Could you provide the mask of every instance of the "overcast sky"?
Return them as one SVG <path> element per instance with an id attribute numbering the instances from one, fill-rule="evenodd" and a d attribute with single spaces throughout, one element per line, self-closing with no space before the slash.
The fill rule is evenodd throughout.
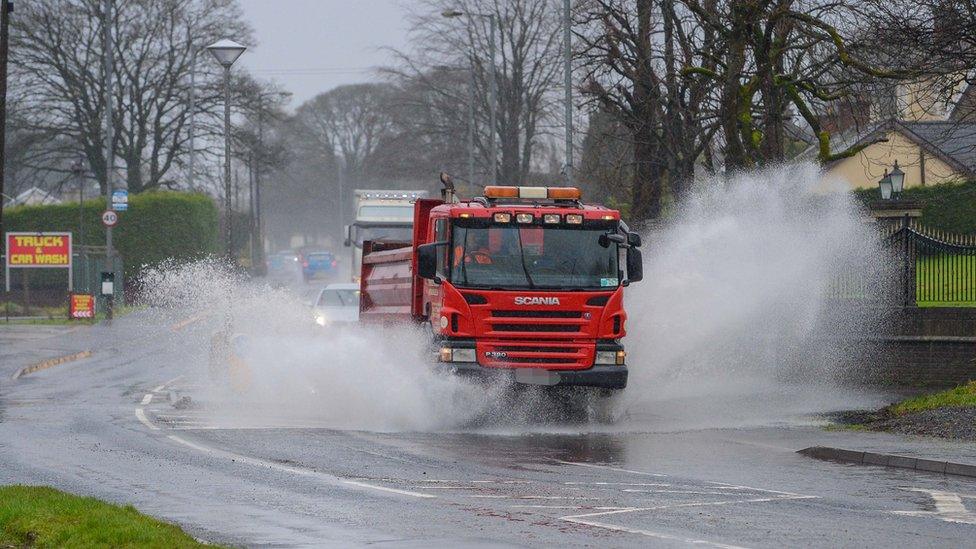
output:
<path id="1" fill-rule="evenodd" d="M 375 79 L 372 69 L 390 62 L 390 57 L 383 47 L 405 48 L 407 39 L 405 0 L 240 0 L 246 18 L 254 28 L 257 42 L 241 59 L 242 64 L 258 79 L 275 81 L 294 94 L 289 106 L 294 108 L 317 94 L 339 85 Z"/>

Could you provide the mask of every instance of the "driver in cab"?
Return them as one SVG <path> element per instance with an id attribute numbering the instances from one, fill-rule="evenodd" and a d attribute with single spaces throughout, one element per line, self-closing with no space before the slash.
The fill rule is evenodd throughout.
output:
<path id="1" fill-rule="evenodd" d="M 468 238 L 467 246 L 460 244 L 455 247 L 454 254 L 454 260 L 455 266 L 459 266 L 462 260 L 467 264 L 489 265 L 493 264 L 491 253 L 489 247 L 487 231 L 480 231 L 473 233 L 469 233 Z"/>

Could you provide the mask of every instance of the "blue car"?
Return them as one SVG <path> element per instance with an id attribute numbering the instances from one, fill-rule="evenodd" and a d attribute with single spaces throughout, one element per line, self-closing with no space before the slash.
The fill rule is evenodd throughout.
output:
<path id="1" fill-rule="evenodd" d="M 303 277 L 306 282 L 313 279 L 321 277 L 328 277 L 335 274 L 337 265 L 337 260 L 332 252 L 308 252 L 302 256 L 302 269 Z"/>

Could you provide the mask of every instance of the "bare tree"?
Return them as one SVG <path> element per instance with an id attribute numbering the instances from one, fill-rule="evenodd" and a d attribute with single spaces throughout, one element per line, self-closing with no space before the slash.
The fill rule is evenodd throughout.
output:
<path id="1" fill-rule="evenodd" d="M 180 185 L 172 174 L 180 166 L 188 149 L 189 91 L 190 71 L 197 70 L 198 136 L 217 126 L 209 124 L 208 116 L 220 102 L 217 66 L 199 52 L 209 43 L 228 34 L 247 42 L 251 36 L 235 0 L 131 0 L 117 3 L 112 22 L 115 39 L 115 142 L 113 148 L 125 168 L 125 176 L 130 192 Z M 97 0 L 49 0 L 42 3 L 27 3 L 20 9 L 11 35 L 13 94 L 26 106 L 28 123 L 34 131 L 64 138 L 65 148 L 52 149 L 42 163 L 52 167 L 64 164 L 60 159 L 82 153 L 104 186 L 106 165 L 103 147 L 104 86 L 101 76 L 101 2 Z"/>
<path id="2" fill-rule="evenodd" d="M 553 95 L 558 89 L 561 73 L 559 54 L 561 45 L 560 22 L 560 3 L 556 0 L 422 0 L 416 8 L 412 23 L 414 51 L 399 54 L 405 70 L 392 71 L 410 81 L 409 86 L 427 86 L 432 97 L 450 98 L 440 103 L 448 108 L 443 119 L 459 121 L 452 132 L 463 135 L 467 124 L 464 119 L 450 114 L 459 105 L 467 105 L 472 94 L 475 107 L 475 144 L 481 174 L 493 174 L 490 164 L 491 139 L 497 140 L 499 154 L 497 170 L 499 181 L 514 184 L 525 181 L 532 167 L 533 154 L 554 115 L 558 99 Z M 495 129 L 490 128 L 490 84 L 493 70 L 497 71 L 497 119 Z M 456 78 L 433 77 L 444 66 L 453 68 L 464 78 L 469 74 L 474 84 L 473 93 Z M 492 16 L 496 23 L 496 58 L 490 59 L 491 43 L 490 23 Z M 461 11 L 465 16 L 447 20 L 440 15 L 446 11 Z"/>
<path id="3" fill-rule="evenodd" d="M 631 213 L 636 220 L 654 219 L 660 215 L 666 195 L 679 196 L 692 176 L 695 164 L 707 152 L 714 132 L 714 117 L 709 113 L 713 86 L 693 79 L 683 78 L 681 70 L 690 65 L 711 66 L 716 62 L 706 54 L 714 47 L 715 34 L 711 29 L 699 26 L 686 10 L 682 12 L 676 2 L 653 0 L 581 0 L 576 11 L 577 55 L 583 66 L 583 94 L 597 103 L 601 112 L 615 116 L 628 131 L 632 148 Z"/>
<path id="4" fill-rule="evenodd" d="M 299 107 L 295 116 L 301 132 L 327 156 L 334 155 L 340 160 L 342 175 L 346 181 L 362 181 L 366 179 L 371 168 L 370 163 L 382 140 L 392 134 L 393 123 L 388 107 L 393 92 L 391 86 L 384 84 L 356 84 L 339 87 L 319 95 Z"/>

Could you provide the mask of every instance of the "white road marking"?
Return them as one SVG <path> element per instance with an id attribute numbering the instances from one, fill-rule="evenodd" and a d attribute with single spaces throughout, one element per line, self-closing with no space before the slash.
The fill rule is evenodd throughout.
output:
<path id="1" fill-rule="evenodd" d="M 515 505 L 510 505 L 509 508 L 543 509 L 558 509 L 581 510 L 615 510 L 626 509 L 619 507 L 605 507 L 599 506 L 589 507 L 576 506 L 554 505 L 524 504 L 517 504 Z"/>
<path id="2" fill-rule="evenodd" d="M 936 518 L 948 522 L 970 524 L 976 524 L 976 513 L 967 509 L 963 502 L 963 498 L 970 499 L 976 499 L 975 495 L 968 495 L 951 492 L 914 488 L 901 488 L 902 490 L 918 492 L 927 494 L 933 499 L 936 511 L 892 511 L 892 513 L 905 516 L 928 517 Z"/>
<path id="3" fill-rule="evenodd" d="M 776 494 L 798 498 L 807 498 L 812 496 L 805 496 L 800 494 L 789 492 L 765 489 L 741 485 L 736 485 L 725 483 L 712 481 L 708 481 L 705 483 L 714 485 L 722 489 L 733 490 L 753 491 Z"/>
<path id="4" fill-rule="evenodd" d="M 435 495 L 387 487 L 343 478 L 326 473 L 308 469 L 286 465 L 273 461 L 241 455 L 231 452 L 194 443 L 175 435 L 167 435 L 167 438 L 177 443 L 200 452 L 259 467 L 263 467 L 298 475 L 312 477 L 326 482 L 333 485 L 345 485 L 418 498 L 437 498 Z M 161 429 L 149 421 L 142 407 L 135 408 L 135 414 L 138 420 L 147 427 L 153 430 Z M 154 389 L 153 394 L 164 390 L 166 386 L 178 380 L 183 376 L 179 376 Z M 151 399 L 152 394 L 148 394 L 143 398 L 144 402 Z"/>
<path id="5" fill-rule="evenodd" d="M 159 430 L 159 428 L 150 422 L 145 415 L 143 408 L 140 407 L 135 409 L 135 416 L 141 423 L 147 427 L 152 430 Z"/>
<path id="6" fill-rule="evenodd" d="M 622 472 L 633 474 L 656 477 L 666 477 L 667 475 L 656 473 L 652 473 L 625 469 L 608 466 L 587 463 L 558 460 L 552 460 L 558 463 L 566 465 L 571 465 L 585 467 Z"/>
<path id="7" fill-rule="evenodd" d="M 503 495 L 470 495 L 471 498 L 490 499 L 504 499 L 527 500 L 596 500 L 601 498 L 582 496 L 537 496 Z"/>
<path id="8" fill-rule="evenodd" d="M 813 499 L 819 497 L 797 495 L 795 496 L 783 496 L 756 498 L 715 502 L 697 502 L 673 504 L 636 508 L 627 508 L 576 515 L 562 516 L 560 520 L 583 525 L 645 536 L 663 540 L 683 542 L 689 544 L 705 545 L 730 549 L 742 549 L 737 546 L 706 540 L 682 537 L 660 532 L 628 527 L 590 520 L 591 518 L 626 513 L 696 507 L 719 506 L 747 503 L 754 503 L 801 499 Z"/>
<path id="9" fill-rule="evenodd" d="M 728 492 L 708 491 L 680 490 L 670 490 L 648 489 L 623 489 L 622 492 L 633 493 L 660 494 L 668 494 L 666 493 L 679 494 L 706 495 L 715 495 L 726 496 L 733 495 Z"/>
<path id="10" fill-rule="evenodd" d="M 435 495 L 397 489 L 346 479 L 326 473 L 304 468 L 282 464 L 274 461 L 251 457 L 191 442 L 176 435 L 168 435 L 168 438 L 178 443 L 203 453 L 258 467 L 268 468 L 297 475 L 315 478 L 326 482 L 332 485 L 349 485 L 379 491 L 420 498 L 437 498 Z"/>
<path id="11" fill-rule="evenodd" d="M 152 394 L 145 394 L 141 402 L 143 406 L 150 404 L 152 400 L 153 396 Z"/>
<path id="12" fill-rule="evenodd" d="M 637 483 L 615 482 L 586 482 L 568 481 L 563 484 L 574 486 L 588 485 L 605 486 L 627 486 L 670 487 L 672 484 L 664 483 Z"/>
<path id="13" fill-rule="evenodd" d="M 582 515 L 575 517 L 561 517 L 561 520 L 577 524 L 627 533 L 641 535 L 667 541 L 674 541 L 696 545 L 704 545 L 726 549 L 744 549 L 739 546 L 730 545 L 711 541 L 684 537 L 642 529 L 632 528 L 588 520 L 580 517 L 589 516 L 587 515 Z M 604 513 L 597 513 L 593 515 L 606 514 Z"/>
<path id="14" fill-rule="evenodd" d="M 176 382 L 184 377 L 181 375 L 175 377 L 153 389 L 152 390 L 153 393 L 158 393 L 162 391 L 169 385 Z"/>

